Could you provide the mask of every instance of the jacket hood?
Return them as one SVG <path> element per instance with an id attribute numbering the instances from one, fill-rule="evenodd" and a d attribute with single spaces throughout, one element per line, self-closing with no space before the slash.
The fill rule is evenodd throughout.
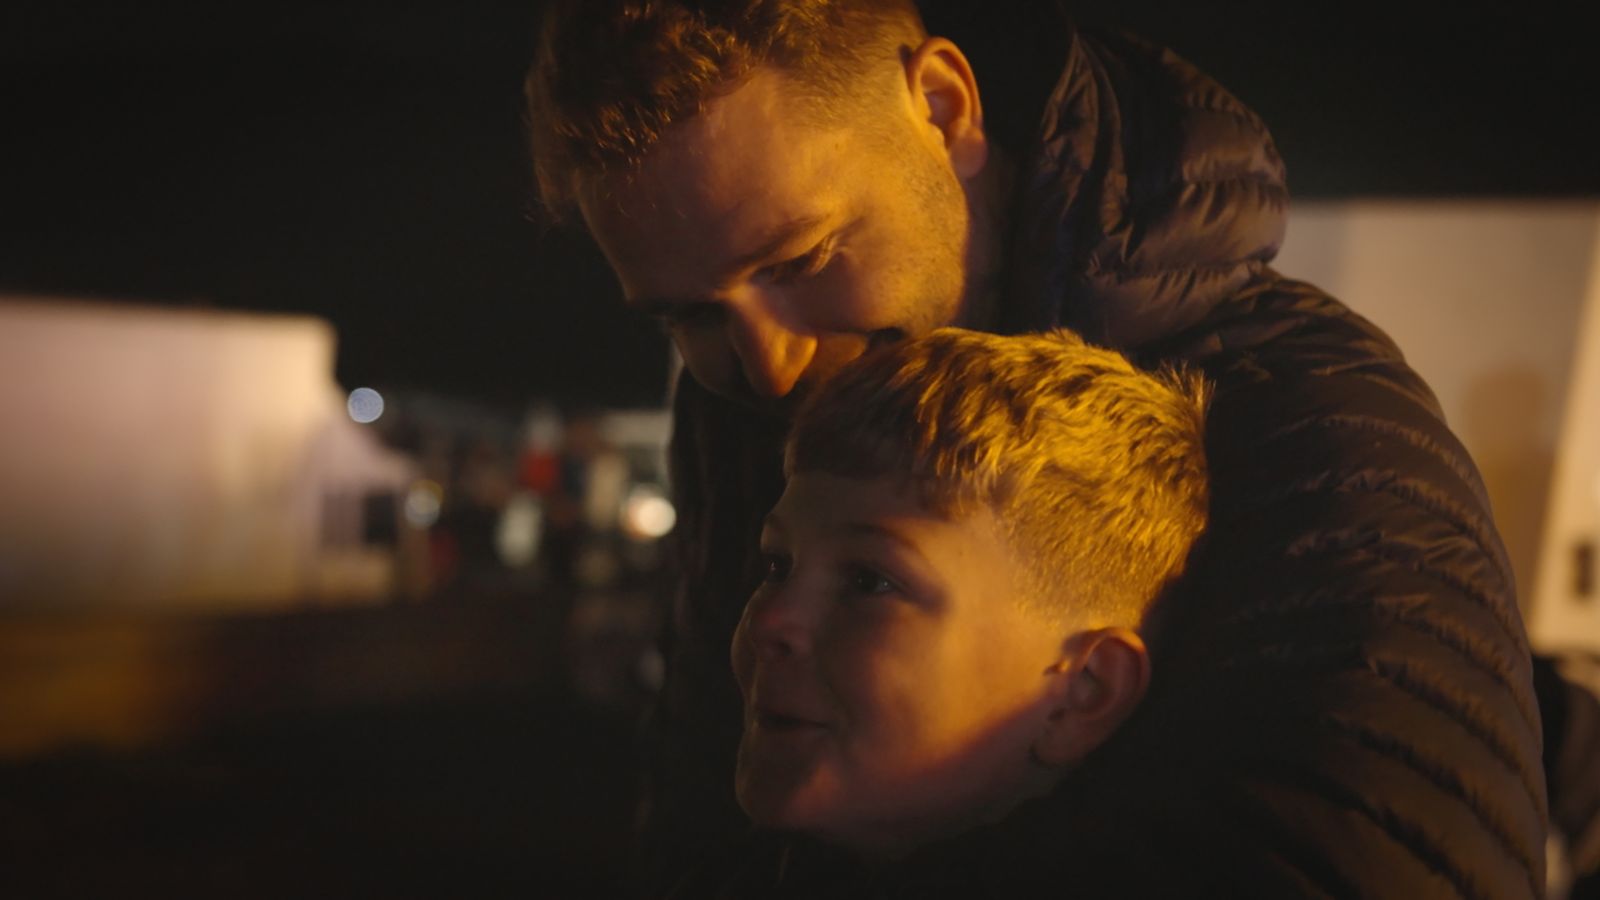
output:
<path id="1" fill-rule="evenodd" d="M 1046 106 L 1036 146 L 1024 164 L 1012 228 L 1012 278 L 1004 329 L 1019 330 L 1065 325 L 1094 342 L 1132 351 L 1187 329 L 1258 274 L 1279 249 L 1285 232 L 1287 201 L 1284 167 L 1265 125 L 1251 110 L 1176 54 L 1127 35 L 1075 33 L 1069 41 L 1064 69 Z"/>

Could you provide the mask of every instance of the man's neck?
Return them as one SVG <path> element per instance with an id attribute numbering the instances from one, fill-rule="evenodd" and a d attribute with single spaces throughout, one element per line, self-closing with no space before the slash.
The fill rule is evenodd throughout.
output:
<path id="1" fill-rule="evenodd" d="M 1005 284 L 1016 168 L 1010 157 L 998 146 L 991 143 L 988 160 L 973 189 L 971 206 L 973 243 L 967 303 L 960 326 L 991 332 L 999 322 L 999 308 Z"/>

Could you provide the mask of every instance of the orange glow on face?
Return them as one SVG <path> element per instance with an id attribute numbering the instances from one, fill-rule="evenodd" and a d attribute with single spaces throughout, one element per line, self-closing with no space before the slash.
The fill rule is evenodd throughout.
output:
<path id="1" fill-rule="evenodd" d="M 728 397 L 777 410 L 880 340 L 919 334 L 961 319 L 967 288 L 968 210 L 963 188 L 941 147 L 923 139 L 907 106 L 884 109 L 885 127 L 904 140 L 862 135 L 861 129 L 825 128 L 796 119 L 793 99 L 781 76 L 763 71 L 670 134 L 631 178 L 581 202 L 585 220 L 614 269 L 630 304 L 662 322 L 698 382 Z"/>
<path id="2" fill-rule="evenodd" d="M 1030 791 L 1038 775 L 1029 752 L 1045 713 L 1048 670 L 1061 652 L 1062 636 L 1023 611 L 1017 595 L 1024 581 L 992 515 L 986 511 L 953 521 L 929 514 L 894 484 L 803 472 L 792 480 L 762 535 L 770 575 L 748 604 L 732 645 L 733 664 L 746 706 L 736 785 L 741 805 L 758 824 L 803 831 L 873 854 L 891 854 L 999 814 Z"/>

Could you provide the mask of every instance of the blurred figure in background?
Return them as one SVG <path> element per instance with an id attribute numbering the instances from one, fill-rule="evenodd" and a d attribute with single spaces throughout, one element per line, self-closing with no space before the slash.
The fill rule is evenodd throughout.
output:
<path id="1" fill-rule="evenodd" d="M 445 507 L 438 527 L 449 535 L 454 545 L 455 566 L 453 572 L 440 586 L 441 591 L 454 597 L 469 599 L 503 597 L 512 590 L 511 573 L 501 556 L 496 537 L 502 515 L 514 488 L 511 466 L 502 450 L 488 438 L 478 438 L 470 442 L 462 454 L 454 491 L 447 491 Z"/>

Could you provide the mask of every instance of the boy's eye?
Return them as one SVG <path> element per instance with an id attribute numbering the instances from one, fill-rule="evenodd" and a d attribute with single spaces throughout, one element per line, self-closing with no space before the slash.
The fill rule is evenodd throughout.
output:
<path id="1" fill-rule="evenodd" d="M 651 316 L 663 330 L 670 331 L 674 329 L 713 323 L 721 314 L 721 309 L 716 303 L 676 303 L 669 306 L 665 305 L 650 312 Z"/>
<path id="2" fill-rule="evenodd" d="M 891 593 L 897 590 L 896 585 L 885 576 L 870 568 L 863 566 L 852 566 L 846 576 L 846 585 L 850 593 L 860 595 L 875 595 Z"/>
<path id="3" fill-rule="evenodd" d="M 787 579 L 793 564 L 789 558 L 780 554 L 764 553 L 762 557 L 763 580 L 768 583 L 780 583 Z"/>

